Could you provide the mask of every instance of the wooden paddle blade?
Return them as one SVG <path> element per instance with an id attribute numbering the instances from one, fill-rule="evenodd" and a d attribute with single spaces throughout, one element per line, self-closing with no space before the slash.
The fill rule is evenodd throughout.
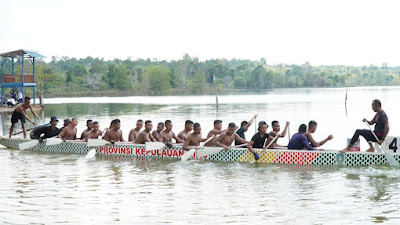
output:
<path id="1" fill-rule="evenodd" d="M 22 150 L 23 150 L 34 147 L 35 146 L 39 143 L 39 140 L 32 140 L 30 141 L 17 144 L 19 145 L 19 149 Z"/>
<path id="2" fill-rule="evenodd" d="M 109 142 L 103 139 L 88 139 L 87 144 L 87 146 L 92 147 L 96 147 L 105 145 L 109 143 Z"/>
<path id="3" fill-rule="evenodd" d="M 395 167 L 399 167 L 399 164 L 396 160 L 391 153 L 385 151 L 385 155 L 388 162 L 390 166 Z"/>
<path id="4" fill-rule="evenodd" d="M 199 149 L 197 153 L 197 157 L 202 157 L 218 153 L 222 150 L 223 150 L 223 148 L 217 147 L 205 147 L 207 148 Z"/>
<path id="5" fill-rule="evenodd" d="M 50 138 L 46 139 L 46 145 L 55 145 L 60 144 L 64 141 L 62 139 L 58 138 Z"/>
<path id="6" fill-rule="evenodd" d="M 145 145 L 146 151 L 150 151 L 160 149 L 166 146 L 165 145 L 165 144 L 161 142 L 146 142 Z"/>
<path id="7" fill-rule="evenodd" d="M 91 149 L 88 153 L 85 158 L 88 159 L 93 158 L 96 154 L 96 149 L 92 148 L 94 149 Z"/>
<path id="8" fill-rule="evenodd" d="M 184 161 L 188 160 L 191 156 L 193 156 L 196 150 L 197 149 L 192 149 L 184 153 L 181 157 L 181 161 Z"/>

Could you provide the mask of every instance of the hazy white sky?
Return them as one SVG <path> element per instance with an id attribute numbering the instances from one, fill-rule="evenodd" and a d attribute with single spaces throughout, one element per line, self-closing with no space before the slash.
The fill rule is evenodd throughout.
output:
<path id="1" fill-rule="evenodd" d="M 307 61 L 314 65 L 380 65 L 385 61 L 391 66 L 400 65 L 400 12 L 400 1 L 379 0 L 375 1 L 367 0 L 358 1 L 346 0 L 277 0 L 273 1 L 261 0 L 230 1 L 214 0 L 146 0 L 140 1 L 104 0 L 70 0 L 66 1 L 56 0 L 0 0 L 0 53 L 20 49 L 35 50 L 48 57 L 46 61 L 52 56 L 66 56 L 79 58 L 89 56 L 110 59 L 142 58 L 179 59 L 186 53 L 198 57 L 202 60 L 213 58 L 228 58 L 255 59 L 266 58 L 268 64 L 287 63 L 301 64 Z"/>

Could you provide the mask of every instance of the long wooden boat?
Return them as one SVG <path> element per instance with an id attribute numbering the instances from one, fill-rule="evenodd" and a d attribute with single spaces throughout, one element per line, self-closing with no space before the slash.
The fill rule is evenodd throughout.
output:
<path id="1" fill-rule="evenodd" d="M 266 150 L 260 157 L 257 163 L 271 163 L 323 165 L 338 165 L 353 166 L 379 164 L 388 164 L 385 155 L 382 153 L 356 152 L 350 152 L 343 154 L 336 151 L 320 151 L 286 150 Z M 113 145 L 107 145 L 96 147 L 96 151 L 97 155 L 127 157 L 149 158 L 168 159 L 172 159 L 179 160 L 185 151 L 180 146 L 171 148 L 163 148 L 158 150 L 146 151 L 145 145 L 130 143 L 118 143 Z M 44 143 L 40 143 L 34 147 L 27 149 L 29 151 L 38 151 L 59 153 L 82 154 L 86 154 L 94 147 L 88 147 L 86 142 L 73 142 L 66 142 L 56 145 L 47 145 Z M 222 150 L 217 153 L 199 158 L 195 156 L 190 159 L 219 161 L 224 162 L 250 162 L 254 160 L 253 155 L 245 148 L 235 148 L 237 149 Z M 0 144 L 6 147 L 17 149 L 19 144 L 30 140 L 10 138 L 0 138 Z M 400 163 L 400 154 L 392 154 L 396 160 Z"/>

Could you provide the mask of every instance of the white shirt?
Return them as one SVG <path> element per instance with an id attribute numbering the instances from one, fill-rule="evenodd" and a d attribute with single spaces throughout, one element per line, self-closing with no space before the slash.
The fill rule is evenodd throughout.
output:
<path id="1" fill-rule="evenodd" d="M 19 92 L 18 95 L 18 99 L 22 99 L 23 97 L 23 96 L 22 92 Z"/>

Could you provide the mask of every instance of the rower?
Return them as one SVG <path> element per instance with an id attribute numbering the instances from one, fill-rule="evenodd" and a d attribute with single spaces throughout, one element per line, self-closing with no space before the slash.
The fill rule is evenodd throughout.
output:
<path id="1" fill-rule="evenodd" d="M 312 120 L 311 120 L 308 125 L 308 130 L 305 135 L 306 136 L 308 141 L 312 147 L 319 147 L 326 143 L 328 141 L 332 139 L 333 137 L 331 133 L 327 138 L 322 141 L 318 142 L 316 142 L 312 136 L 312 134 L 316 131 L 317 127 L 317 122 Z"/>
<path id="2" fill-rule="evenodd" d="M 156 130 L 152 132 L 153 137 L 158 141 L 160 141 L 159 139 L 159 135 L 164 129 L 164 124 L 163 122 L 159 122 L 157 126 L 157 129 Z"/>
<path id="3" fill-rule="evenodd" d="M 60 128 L 60 132 L 66 127 L 67 127 L 71 124 L 71 120 L 69 119 L 64 119 L 64 123 L 62 128 Z"/>
<path id="4" fill-rule="evenodd" d="M 258 125 L 258 132 L 255 134 L 253 136 L 250 142 L 248 142 L 247 148 L 254 156 L 255 160 L 259 160 L 259 156 L 253 148 L 263 148 L 264 146 L 265 141 L 269 138 L 269 133 L 268 135 L 267 130 L 268 126 L 265 121 L 260 121 Z"/>
<path id="5" fill-rule="evenodd" d="M 193 133 L 190 134 L 186 139 L 183 145 L 182 149 L 184 150 L 188 150 L 193 149 L 193 148 L 198 149 L 200 142 L 203 142 L 207 140 L 206 138 L 202 138 L 201 131 L 201 127 L 199 123 L 194 123 L 193 128 Z"/>
<path id="6" fill-rule="evenodd" d="M 122 134 L 122 132 L 120 129 L 121 126 L 120 121 L 119 119 L 115 119 L 111 122 L 110 129 L 108 129 L 102 138 L 103 139 L 107 141 L 112 143 L 119 142 L 124 142 Z"/>
<path id="7" fill-rule="evenodd" d="M 180 139 L 185 141 L 186 139 L 191 133 L 193 129 L 193 121 L 189 120 L 186 120 L 185 122 L 185 126 L 184 130 L 181 131 L 178 135 L 178 136 Z"/>
<path id="8" fill-rule="evenodd" d="M 224 150 L 228 150 L 230 147 L 233 141 L 235 140 L 241 143 L 247 143 L 249 142 L 239 136 L 235 131 L 237 127 L 235 124 L 236 123 L 229 123 L 227 131 L 222 133 L 221 135 L 214 139 L 213 144 L 220 147 L 224 148 Z"/>
<path id="9" fill-rule="evenodd" d="M 25 119 L 32 123 L 35 127 L 37 127 L 35 123 L 27 117 L 25 111 L 29 108 L 33 115 L 38 119 L 39 119 L 39 117 L 34 111 L 31 105 L 30 104 L 30 97 L 25 97 L 24 99 L 24 103 L 19 103 L 14 110 L 11 119 L 11 124 L 9 136 L 10 139 L 15 125 L 20 119 L 23 131 L 24 139 L 26 139 L 26 132 L 25 123 Z"/>
<path id="10" fill-rule="evenodd" d="M 83 140 L 87 140 L 88 138 L 88 134 L 92 128 L 92 126 L 93 120 L 90 119 L 86 121 L 86 123 L 87 129 L 84 130 L 81 135 L 80 139 Z"/>
<path id="11" fill-rule="evenodd" d="M 165 123 L 165 130 L 162 131 L 159 136 L 159 140 L 158 141 L 166 143 L 169 143 L 173 140 L 171 139 L 175 139 L 176 143 L 183 143 L 184 141 L 175 135 L 175 134 L 172 130 L 173 125 L 172 124 L 171 120 L 166 120 Z"/>
<path id="12" fill-rule="evenodd" d="M 286 134 L 290 123 L 291 122 L 287 121 L 284 129 L 282 133 L 280 135 L 279 133 L 280 129 L 280 125 L 278 121 L 274 120 L 276 121 L 272 121 L 271 125 L 273 130 L 270 133 L 269 131 L 269 136 L 272 138 L 274 138 L 277 134 L 279 139 L 285 137 Z M 266 144 L 268 147 L 268 144 L 270 147 L 268 148 L 272 149 L 278 147 L 285 147 L 287 146 L 282 146 L 278 144 L 277 143 L 278 139 L 275 139 L 275 140 L 271 145 L 269 145 L 271 141 L 273 140 L 271 139 L 269 139 Z"/>
<path id="13" fill-rule="evenodd" d="M 92 128 L 89 132 L 87 136 L 87 139 L 84 139 L 87 141 L 89 139 L 97 139 L 101 136 L 103 132 L 99 129 L 99 123 L 96 121 L 95 120 L 92 124 Z"/>
<path id="14" fill-rule="evenodd" d="M 298 133 L 294 134 L 290 140 L 288 145 L 288 149 L 291 150 L 301 150 L 306 149 L 311 150 L 315 150 L 308 142 L 306 137 L 305 134 L 307 130 L 307 126 L 304 124 L 302 124 L 299 126 Z"/>
<path id="15" fill-rule="evenodd" d="M 137 138 L 136 138 L 134 143 L 141 144 L 145 144 L 147 142 L 154 142 L 157 140 L 151 135 L 150 131 L 151 132 L 153 125 L 152 127 L 152 122 L 150 120 L 146 120 L 148 121 L 145 121 L 145 129 L 141 132 L 140 133 Z"/>
<path id="16" fill-rule="evenodd" d="M 37 128 L 34 129 L 30 134 L 31 139 L 39 139 L 40 143 L 43 139 L 45 139 L 57 136 L 60 132 L 60 129 L 57 128 L 58 119 L 54 116 L 52 116 L 50 120 L 50 126 L 45 126 Z"/>
<path id="17" fill-rule="evenodd" d="M 250 127 L 256 118 L 257 118 L 258 114 L 254 114 L 254 115 L 249 122 L 245 121 L 242 121 L 241 124 L 241 128 L 239 128 L 236 132 L 241 138 L 245 140 L 246 139 L 245 136 L 245 132 L 247 132 L 249 127 Z M 239 141 L 235 140 L 235 145 L 240 145 L 245 143 L 240 143 Z M 249 142 L 244 142 L 247 143 Z"/>
<path id="18" fill-rule="evenodd" d="M 61 138 L 64 140 L 76 140 L 77 129 L 76 127 L 78 124 L 78 120 L 77 118 L 73 118 L 72 120 L 71 118 L 71 124 L 63 129 L 58 135 L 58 136 L 56 137 Z"/>
<path id="19" fill-rule="evenodd" d="M 374 131 L 375 134 L 379 140 L 376 140 L 376 139 L 372 133 L 371 130 L 365 129 L 357 129 L 354 134 L 348 146 L 339 152 L 344 153 L 350 150 L 353 145 L 358 139 L 360 135 L 364 137 L 368 143 L 370 147 L 367 151 L 368 152 L 374 152 L 375 150 L 373 147 L 371 142 L 376 142 L 381 145 L 384 141 L 389 131 L 389 128 L 388 117 L 384 111 L 381 107 L 381 103 L 380 100 L 376 99 L 372 101 L 372 110 L 376 113 L 374 117 L 369 121 L 365 118 L 363 118 L 362 122 L 368 122 L 369 126 L 375 124 Z"/>
<path id="20" fill-rule="evenodd" d="M 143 120 L 139 119 L 138 121 L 137 119 L 136 127 L 130 131 L 129 135 L 128 136 L 128 141 L 131 142 L 135 142 L 136 139 L 139 135 L 141 128 L 142 130 L 143 124 Z"/>
<path id="21" fill-rule="evenodd" d="M 214 121 L 214 129 L 210 130 L 207 136 L 207 139 L 213 136 L 214 134 L 214 138 L 213 138 L 208 142 L 204 145 L 207 146 L 213 146 L 213 140 L 215 139 L 216 135 L 218 135 L 222 133 L 223 132 L 227 131 L 227 129 L 222 130 L 222 120 L 218 120 L 218 119 Z"/>

